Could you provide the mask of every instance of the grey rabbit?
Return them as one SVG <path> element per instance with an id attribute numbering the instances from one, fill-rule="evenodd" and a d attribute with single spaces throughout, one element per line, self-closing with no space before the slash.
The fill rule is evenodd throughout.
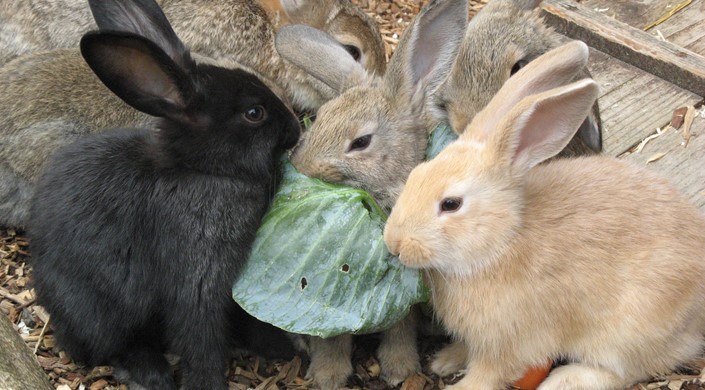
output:
<path id="1" fill-rule="evenodd" d="M 464 36 L 468 13 L 466 0 L 430 1 L 406 29 L 384 75 L 371 75 L 357 63 L 344 55 L 344 51 L 334 39 L 320 31 L 316 32 L 305 26 L 283 26 L 277 38 L 277 49 L 282 56 L 303 68 L 338 92 L 340 96 L 323 105 L 318 112 L 316 120 L 292 152 L 291 162 L 304 174 L 328 181 L 365 189 L 372 194 L 383 208 L 391 208 L 407 174 L 423 159 L 430 126 L 426 107 L 433 92 L 447 76 Z M 413 309 L 409 316 L 382 334 L 382 340 L 378 351 L 383 377 L 390 385 L 396 385 L 421 368 L 416 343 L 416 313 Z M 310 348 L 312 361 L 309 373 L 323 390 L 342 387 L 353 370 L 350 360 L 352 351 L 350 335 L 324 340 L 312 339 Z"/>
<path id="2" fill-rule="evenodd" d="M 162 353 L 168 352 L 181 356 L 184 389 L 228 389 L 224 375 L 232 348 L 238 346 L 272 353 L 271 348 L 294 352 L 285 333 L 245 315 L 230 297 L 231 286 L 248 257 L 254 237 L 273 195 L 280 155 L 299 140 L 300 125 L 291 111 L 254 73 L 195 62 L 153 0 L 115 1 L 89 0 L 101 31 L 88 33 L 81 39 L 81 53 L 90 67 L 112 92 L 139 111 L 159 118 L 153 128 L 119 128 L 84 137 L 53 154 L 38 181 L 31 204 L 28 232 L 33 250 L 34 282 L 39 302 L 50 313 L 57 340 L 74 358 L 92 365 L 111 364 L 120 379 L 129 382 L 131 389 L 177 389 L 171 370 Z"/>

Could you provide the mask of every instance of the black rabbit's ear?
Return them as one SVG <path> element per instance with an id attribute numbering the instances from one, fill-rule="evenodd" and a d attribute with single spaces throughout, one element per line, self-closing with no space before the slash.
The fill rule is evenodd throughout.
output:
<path id="1" fill-rule="evenodd" d="M 156 44 L 176 62 L 183 67 L 187 66 L 181 60 L 188 57 L 188 50 L 174 32 L 168 20 L 159 6 L 154 0 L 88 0 L 94 18 L 100 31 L 117 31 L 133 33 L 148 39 Z"/>
<path id="2" fill-rule="evenodd" d="M 185 70 L 178 65 L 156 44 L 142 37 L 130 33 L 110 32 L 94 32 L 84 35 L 81 41 L 81 52 L 87 63 L 104 84 L 120 98 L 133 107 L 148 114 L 177 120 L 182 117 L 183 111 L 193 94 L 193 86 Z"/>

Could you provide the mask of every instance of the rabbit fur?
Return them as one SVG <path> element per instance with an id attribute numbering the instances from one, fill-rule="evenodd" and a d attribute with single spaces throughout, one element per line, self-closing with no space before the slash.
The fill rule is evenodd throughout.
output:
<path id="1" fill-rule="evenodd" d="M 362 188 L 370 192 L 384 208 L 392 207 L 411 169 L 425 158 L 428 132 L 441 122 L 449 122 L 457 133 L 463 130 L 457 124 L 464 118 L 471 119 L 489 100 L 509 77 L 516 64 L 524 65 L 559 44 L 558 34 L 543 25 L 538 8 L 540 1 L 520 0 L 492 0 L 468 25 L 450 24 L 446 31 L 456 31 L 438 40 L 453 48 L 445 51 L 431 77 L 420 81 L 421 85 L 396 80 L 396 76 L 420 51 L 408 50 L 402 40 L 391 60 L 384 78 L 370 78 L 350 60 L 329 69 L 319 65 L 342 57 L 335 52 L 332 40 L 326 43 L 321 33 L 315 42 L 303 42 L 287 38 L 288 30 L 304 27 L 290 26 L 283 28 L 277 39 L 277 49 L 283 57 L 297 64 L 342 93 L 339 97 L 322 106 L 311 129 L 304 134 L 291 156 L 293 164 L 303 173 L 324 180 Z M 560 155 L 567 156 L 598 153 L 601 149 L 601 126 L 598 107 L 596 102 L 593 111 L 587 115 L 578 135 Z M 463 31 L 465 36 L 461 44 L 457 40 Z M 361 143 L 362 148 L 355 148 L 356 143 Z"/>
<path id="2" fill-rule="evenodd" d="M 490 0 L 469 23 L 464 41 L 458 52 L 458 56 L 448 77 L 432 97 L 431 112 L 440 120 L 447 121 L 457 133 L 465 129 L 459 124 L 469 123 L 476 114 L 484 108 L 501 87 L 514 73 L 539 56 L 560 45 L 564 38 L 545 25 L 540 13 L 541 0 Z M 565 157 L 587 155 L 602 152 L 601 126 L 598 103 L 594 103 L 593 109 L 581 126 L 575 137 L 558 156 Z M 584 68 L 575 80 L 590 77 L 589 72 Z"/>
<path id="3" fill-rule="evenodd" d="M 213 56 L 219 51 L 222 56 L 236 55 L 236 59 L 246 65 L 257 65 L 264 62 L 261 57 L 268 59 L 275 53 L 272 45 L 270 52 L 262 44 L 272 39 L 270 30 L 266 35 L 256 35 L 248 29 L 275 30 L 288 23 L 301 23 L 326 31 L 342 44 L 350 46 L 360 57 L 360 63 L 371 72 L 383 74 L 385 66 L 385 54 L 378 28 L 373 19 L 347 0 L 327 0 L 323 1 L 303 0 L 264 0 L 260 1 L 226 0 L 209 1 L 203 0 L 158 0 L 177 34 L 196 52 Z M 96 28 L 86 0 L 30 0 L 19 2 L 8 0 L 0 0 L 0 65 L 7 63 L 14 57 L 32 52 L 63 48 L 76 47 L 83 33 Z M 262 61 L 247 64 L 249 60 Z"/>
<path id="4" fill-rule="evenodd" d="M 414 168 L 385 226 L 384 239 L 391 253 L 397 254 L 404 265 L 424 270 L 431 290 L 434 312 L 458 341 L 436 356 L 433 369 L 467 368 L 466 377 L 449 389 L 500 389 L 522 376 L 527 367 L 544 365 L 547 360 L 565 358 L 569 364 L 555 369 L 537 389 L 619 389 L 656 374 L 666 372 L 699 356 L 703 350 L 705 286 L 700 282 L 705 274 L 705 217 L 664 179 L 645 169 L 611 157 L 597 156 L 560 159 L 540 164 L 560 152 L 568 144 L 590 110 L 599 90 L 592 79 L 571 82 L 587 63 L 588 47 L 576 41 L 548 52 L 520 70 L 467 126 L 460 138 L 432 160 Z"/>
<path id="5" fill-rule="evenodd" d="M 59 147 L 90 133 L 117 126 L 144 126 L 152 120 L 150 116 L 132 109 L 104 87 L 85 64 L 77 47 L 26 54 L 0 68 L 0 115 L 4 120 L 0 125 L 0 178 L 5 185 L 0 188 L 0 225 L 21 227 L 26 223 L 29 198 L 38 174 L 50 154 Z M 281 97 L 304 109 L 315 109 L 333 94 L 319 95 L 311 85 L 319 85 L 321 91 L 331 89 L 278 57 L 274 47 L 274 31 L 265 12 L 256 2 L 241 0 L 218 1 L 192 0 L 184 1 L 164 0 L 165 13 L 173 20 L 175 30 L 192 48 L 198 61 L 258 73 L 263 81 Z M 381 74 L 384 70 L 384 52 L 379 32 L 371 19 L 347 0 L 316 1 L 316 8 L 308 2 L 282 0 L 281 4 L 292 16 L 292 21 L 308 21 L 325 29 L 350 48 L 357 48 L 360 63 L 364 63 L 366 71 Z M 85 0 L 80 0 L 81 6 L 69 0 L 57 2 L 13 2 L 0 12 L 15 12 L 14 16 L 43 21 L 46 28 L 36 28 L 37 32 L 53 31 L 49 35 L 71 38 L 92 24 L 87 22 L 76 28 L 69 22 L 64 33 L 59 35 L 60 23 L 54 23 L 52 18 L 62 16 L 64 11 L 71 12 L 88 7 Z M 2 23 L 3 29 L 12 27 Z"/>
<path id="6" fill-rule="evenodd" d="M 423 159 L 428 134 L 424 119 L 425 107 L 428 94 L 438 86 L 450 68 L 467 23 L 467 2 L 463 0 L 433 1 L 421 11 L 404 33 L 384 76 L 371 75 L 356 63 L 345 56 L 334 40 L 320 32 L 308 34 L 309 39 L 297 39 L 303 34 L 297 31 L 311 30 L 305 26 L 286 26 L 281 29 L 276 41 L 277 49 L 282 56 L 303 68 L 338 92 L 340 96 L 322 106 L 312 127 L 302 135 L 302 139 L 290 156 L 292 163 L 304 174 L 324 180 L 363 188 L 371 193 L 382 207 L 389 209 L 411 168 Z M 382 369 L 382 378 L 392 385 L 396 385 L 421 368 L 416 347 L 416 313 L 413 309 L 411 314 L 391 329 L 382 333 L 382 340 L 378 353 Z M 350 348 L 335 347 L 352 343 L 351 336 L 340 336 L 334 340 L 313 341 L 310 346 L 312 356 L 329 356 L 312 361 L 309 374 L 324 389 L 341 388 L 352 371 Z M 320 347 L 322 352 L 312 351 Z"/>
<path id="7" fill-rule="evenodd" d="M 232 347 L 237 345 L 275 354 L 294 350 L 285 332 L 247 316 L 230 297 L 231 285 L 247 259 L 256 233 L 276 186 L 278 157 L 297 142 L 300 129 L 298 120 L 284 103 L 253 73 L 196 63 L 153 0 L 114 2 L 89 0 L 97 21 L 105 30 L 86 34 L 81 41 L 81 51 L 91 68 L 107 87 L 133 108 L 159 118 L 154 128 L 116 129 L 85 137 L 56 151 L 41 174 L 31 203 L 29 233 L 33 248 L 33 278 L 40 303 L 49 311 L 58 341 L 74 358 L 92 365 L 113 364 L 116 374 L 134 388 L 177 389 L 163 352 L 179 354 L 183 371 L 182 389 L 227 389 L 224 374 Z"/>

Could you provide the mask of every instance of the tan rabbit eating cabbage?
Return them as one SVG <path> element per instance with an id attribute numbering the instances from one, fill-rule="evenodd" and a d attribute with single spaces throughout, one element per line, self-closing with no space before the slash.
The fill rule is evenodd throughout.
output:
<path id="1" fill-rule="evenodd" d="M 551 51 L 531 63 L 509 80 L 493 100 L 467 127 L 461 137 L 432 160 L 414 168 L 385 227 L 385 242 L 405 265 L 425 270 L 436 315 L 458 341 L 437 355 L 432 367 L 466 367 L 467 375 L 450 389 L 500 389 L 520 377 L 528 367 L 543 365 L 547 359 L 565 358 L 569 363 L 554 370 L 538 389 L 617 389 L 670 370 L 701 355 L 705 328 L 705 217 L 663 178 L 626 162 L 602 156 L 561 159 L 539 164 L 559 153 L 572 138 L 599 93 L 596 83 L 588 79 L 570 83 L 587 62 L 588 47 L 577 41 Z"/>

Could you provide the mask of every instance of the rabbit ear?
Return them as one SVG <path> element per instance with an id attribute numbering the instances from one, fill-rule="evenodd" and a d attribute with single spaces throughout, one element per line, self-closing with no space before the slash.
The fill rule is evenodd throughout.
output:
<path id="1" fill-rule="evenodd" d="M 521 174 L 538 164 L 558 154 L 569 142 L 591 109 L 598 94 L 597 84 L 592 79 L 584 79 L 574 83 L 525 98 L 501 118 L 496 130 L 487 135 L 484 151 L 494 165 L 511 166 L 512 170 Z M 465 133 L 460 137 L 466 141 Z"/>
<path id="2" fill-rule="evenodd" d="M 601 121 L 596 106 L 593 110 L 581 125 L 577 133 L 583 142 L 591 149 L 597 153 L 602 151 Z"/>
<path id="3" fill-rule="evenodd" d="M 507 80 L 490 102 L 473 120 L 469 130 L 490 132 L 496 128 L 499 120 L 515 106 L 519 101 L 528 96 L 537 94 L 566 84 L 574 80 L 587 64 L 589 53 L 587 45 L 580 41 L 571 41 L 571 42 L 549 51 L 528 64 Z M 459 124 L 460 129 L 465 128 L 467 124 Z"/>
<path id="4" fill-rule="evenodd" d="M 309 19 L 312 17 L 315 19 L 326 19 L 330 6 L 330 2 L 306 0 L 279 0 L 280 5 L 285 11 L 289 17 L 295 20 L 300 20 Z M 325 20 L 315 20 L 316 22 L 325 23 Z"/>
<path id="5" fill-rule="evenodd" d="M 390 62 L 385 78 L 385 88 L 387 92 L 395 96 L 405 92 L 410 100 L 417 91 L 433 91 L 442 81 L 449 71 L 457 53 L 458 48 L 464 37 L 464 33 L 468 23 L 468 9 L 467 0 L 433 0 L 427 5 L 406 30 Z"/>
<path id="6" fill-rule="evenodd" d="M 81 53 L 92 70 L 109 89 L 131 106 L 150 115 L 178 120 L 183 120 L 183 110 L 190 100 L 194 90 L 187 73 L 178 65 L 156 44 L 140 36 L 121 32 L 93 32 L 85 35 L 81 41 Z"/>
<path id="7" fill-rule="evenodd" d="M 352 86 L 363 84 L 367 80 L 368 75 L 364 68 L 345 50 L 342 45 L 325 32 L 308 26 L 300 25 L 291 25 L 280 28 L 275 40 L 276 49 L 282 57 L 300 67 L 308 73 L 341 94 Z"/>
<path id="8" fill-rule="evenodd" d="M 146 38 L 155 43 L 178 64 L 188 50 L 174 32 L 168 20 L 159 6 L 154 0 L 88 0 L 94 18 L 100 30 L 105 31 L 119 31 L 132 33 Z"/>

